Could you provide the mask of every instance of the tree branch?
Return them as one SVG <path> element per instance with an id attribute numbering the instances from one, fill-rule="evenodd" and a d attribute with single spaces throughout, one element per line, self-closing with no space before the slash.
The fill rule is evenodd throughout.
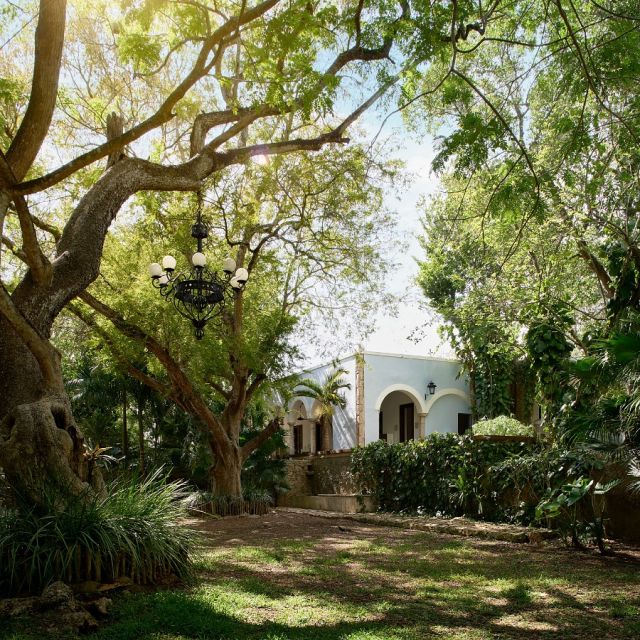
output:
<path id="1" fill-rule="evenodd" d="M 219 384 L 212 380 L 207 380 L 207 384 L 226 400 L 229 400 L 232 395 Z"/>
<path id="2" fill-rule="evenodd" d="M 100 336 L 118 362 L 125 371 L 145 385 L 162 395 L 169 398 L 182 408 L 185 409 L 181 402 L 180 398 L 171 386 L 162 383 L 156 379 L 143 372 L 132 364 L 122 353 L 117 347 L 114 341 L 108 333 L 100 325 L 95 318 L 84 311 L 81 306 L 72 302 L 66 308 L 77 317 L 95 333 Z"/>
<path id="3" fill-rule="evenodd" d="M 38 241 L 33 220 L 24 197 L 19 195 L 14 195 L 14 201 L 20 225 L 25 261 L 29 267 L 36 283 L 44 285 L 50 281 L 52 274 L 51 264 L 42 251 Z M 0 178 L 7 184 L 14 184 L 15 176 L 4 155 L 0 152 Z"/>
<path id="4" fill-rule="evenodd" d="M 26 264 L 28 264 L 26 255 L 20 248 L 16 246 L 14 242 L 8 237 L 3 235 L 1 239 L 2 239 L 2 244 L 8 248 L 14 255 Z"/>
<path id="5" fill-rule="evenodd" d="M 47 134 L 52 118 L 56 102 L 66 23 L 66 0 L 40 0 L 39 15 L 35 36 L 35 54 L 30 97 L 26 112 L 19 128 L 6 154 L 7 161 L 17 180 L 21 180 L 33 163 Z"/>
<path id="6" fill-rule="evenodd" d="M 108 320 L 125 336 L 144 346 L 156 357 L 167 373 L 174 389 L 179 394 L 181 401 L 181 406 L 190 413 L 196 415 L 207 427 L 216 439 L 226 439 L 227 435 L 218 420 L 198 393 L 180 366 L 160 343 L 138 326 L 122 317 L 118 312 L 85 291 L 79 297 L 92 308 Z"/>
<path id="7" fill-rule="evenodd" d="M 272 436 L 276 434 L 282 425 L 282 418 L 273 418 L 262 431 L 249 441 L 244 444 L 240 450 L 241 461 L 246 460 L 252 452 L 259 448 L 263 444 L 269 440 Z"/>
<path id="8" fill-rule="evenodd" d="M 255 375 L 254 378 L 248 387 L 246 393 L 246 399 L 249 400 L 253 395 L 259 387 L 266 379 L 266 375 L 261 373 Z"/>
<path id="9" fill-rule="evenodd" d="M 38 334 L 16 307 L 4 286 L 0 281 L 0 312 L 8 321 L 33 355 L 39 366 L 46 391 L 61 392 L 58 386 L 61 379 L 60 368 L 60 355 L 50 342 Z"/>
<path id="10" fill-rule="evenodd" d="M 596 276 L 603 290 L 606 294 L 608 298 L 613 298 L 615 294 L 615 291 L 609 275 L 603 265 L 589 249 L 587 244 L 582 238 L 576 238 L 576 242 L 578 247 L 578 251 L 580 255 L 586 262 L 592 271 Z"/>
<path id="11" fill-rule="evenodd" d="M 191 156 L 199 153 L 203 147 L 206 135 L 213 127 L 237 121 L 237 126 L 225 132 L 210 144 L 216 146 L 236 135 L 256 120 L 265 117 L 288 114 L 303 104 L 303 100 L 299 99 L 284 107 L 276 108 L 265 104 L 255 108 L 242 108 L 235 111 L 230 110 L 201 114 L 196 117 L 191 135 Z M 373 61 L 388 58 L 400 21 L 409 15 L 409 6 L 407 2 L 401 1 L 402 13 L 396 21 L 396 27 L 385 37 L 381 46 L 376 48 L 367 48 L 360 46 L 360 21 L 363 4 L 361 1 L 357 8 L 355 18 L 358 34 L 356 45 L 337 55 L 333 61 L 324 72 L 323 77 L 309 93 L 318 94 L 326 87 L 327 77 L 334 77 L 349 63 L 357 61 Z M 390 84 L 384 84 L 387 89 Z"/>
<path id="12" fill-rule="evenodd" d="M 239 27 L 260 17 L 281 0 L 266 0 L 251 9 L 230 19 L 213 32 L 203 45 L 191 71 L 169 95 L 155 114 L 123 134 L 77 157 L 71 161 L 46 175 L 20 184 L 13 188 L 14 193 L 27 194 L 43 190 L 56 184 L 83 168 L 94 162 L 119 151 L 127 145 L 173 118 L 173 108 L 196 83 L 209 72 L 210 64 L 206 62 L 209 54 L 216 45 L 225 46 L 224 41 Z"/>

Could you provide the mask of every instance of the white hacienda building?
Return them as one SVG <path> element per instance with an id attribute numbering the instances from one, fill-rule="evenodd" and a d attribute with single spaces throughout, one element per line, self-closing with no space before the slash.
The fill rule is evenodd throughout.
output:
<path id="1" fill-rule="evenodd" d="M 461 365 L 455 360 L 433 357 L 408 356 L 364 351 L 328 365 L 319 366 L 303 373 L 303 377 L 310 378 L 322 383 L 327 373 L 340 366 L 348 371 L 345 377 L 352 387 L 342 391 L 346 400 L 345 409 L 336 408 L 332 419 L 331 450 L 348 450 L 380 439 L 395 442 L 421 438 L 432 433 L 463 433 L 471 424 L 471 409 L 468 385 L 465 375 L 460 375 Z M 307 397 L 296 397 L 291 401 L 286 419 L 289 452 L 293 454 L 314 453 L 320 451 L 322 440 L 318 419 L 319 406 L 317 401 Z"/>

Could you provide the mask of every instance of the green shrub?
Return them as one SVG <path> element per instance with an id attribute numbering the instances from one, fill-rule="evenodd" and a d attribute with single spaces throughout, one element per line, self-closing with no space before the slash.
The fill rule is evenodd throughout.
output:
<path id="1" fill-rule="evenodd" d="M 538 444 L 519 442 L 495 442 L 475 440 L 472 436 L 459 436 L 452 434 L 432 434 L 423 440 L 392 444 L 378 441 L 354 451 L 352 459 L 352 471 L 362 491 L 375 496 L 380 509 L 387 511 L 451 515 L 465 514 L 494 519 L 504 518 L 505 505 L 510 504 L 509 488 L 501 485 L 489 471 L 491 466 L 513 456 L 529 454 L 539 448 Z"/>
<path id="2" fill-rule="evenodd" d="M 287 447 L 284 438 L 284 431 L 281 429 L 255 450 L 251 454 L 245 461 L 243 465 L 241 482 L 245 499 L 249 501 L 253 500 L 253 495 L 263 495 L 267 492 L 271 497 L 271 504 L 274 504 L 277 494 L 287 491 L 289 487 L 287 480 L 286 464 L 284 459 L 273 454 Z M 260 430 L 246 430 L 241 435 L 241 442 L 246 442 L 258 434 Z"/>
<path id="3" fill-rule="evenodd" d="M 605 506 L 604 496 L 621 482 L 618 478 L 602 483 L 588 477 L 580 477 L 572 482 L 565 484 L 550 491 L 546 499 L 542 500 L 536 507 L 537 518 L 541 521 L 556 521 L 561 531 L 565 537 L 569 536 L 574 547 L 582 548 L 582 539 L 593 539 L 602 554 L 606 551 L 604 542 Z"/>
<path id="4" fill-rule="evenodd" d="M 120 479 L 108 485 L 106 498 L 81 496 L 68 502 L 64 512 L 57 508 L 59 496 L 47 495 L 47 507 L 39 510 L 22 505 L 0 511 L 0 594 L 39 591 L 51 581 L 77 582 L 86 580 L 111 581 L 125 575 L 137 583 L 151 583 L 171 573 L 183 578 L 189 577 L 193 534 L 177 522 L 186 512 L 184 504 L 184 482 L 168 483 L 162 475 L 157 473 L 143 481 L 132 479 Z"/>
<path id="5" fill-rule="evenodd" d="M 526 425 L 513 418 L 504 415 L 491 419 L 479 420 L 472 428 L 473 435 L 493 436 L 491 435 L 502 436 L 534 436 L 534 431 L 532 425 Z"/>

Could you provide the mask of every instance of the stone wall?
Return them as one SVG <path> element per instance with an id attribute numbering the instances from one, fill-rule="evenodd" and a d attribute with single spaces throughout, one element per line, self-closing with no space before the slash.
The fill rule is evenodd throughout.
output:
<path id="1" fill-rule="evenodd" d="M 291 495 L 301 496 L 313 494 L 312 480 L 313 476 L 310 457 L 295 457 L 286 460 L 287 482 L 291 488 L 287 493 Z"/>
<path id="2" fill-rule="evenodd" d="M 640 494 L 629 491 L 627 487 L 619 486 L 606 495 L 606 506 L 605 517 L 607 518 L 606 527 L 606 531 L 607 535 L 615 539 L 626 541 L 635 544 L 640 544 Z"/>
<path id="3" fill-rule="evenodd" d="M 295 457 L 286 460 L 287 480 L 292 489 L 278 498 L 278 505 L 286 506 L 325 509 L 330 507 L 324 506 L 317 506 L 316 502 L 302 504 L 297 498 L 305 496 L 325 496 L 329 495 L 352 496 L 358 493 L 351 474 L 351 452 L 313 456 Z M 606 497 L 607 535 L 636 544 L 640 543 L 640 495 L 634 495 L 620 487 L 615 489 Z M 490 436 L 482 439 L 503 440 L 510 438 Z M 333 504 L 332 509 L 341 511 L 344 509 Z M 351 502 L 349 508 L 345 507 L 346 511 L 351 513 Z"/>
<path id="4" fill-rule="evenodd" d="M 356 490 L 351 473 L 351 454 L 347 452 L 317 456 L 310 456 L 289 458 L 286 462 L 287 474 L 287 482 L 291 488 L 288 494 L 292 496 L 299 496 L 329 494 L 352 495 Z"/>
<path id="5" fill-rule="evenodd" d="M 351 472 L 351 453 L 339 453 L 313 457 L 311 463 L 313 473 L 312 480 L 312 491 L 313 495 L 330 494 L 350 495 L 358 492 L 357 491 Z"/>

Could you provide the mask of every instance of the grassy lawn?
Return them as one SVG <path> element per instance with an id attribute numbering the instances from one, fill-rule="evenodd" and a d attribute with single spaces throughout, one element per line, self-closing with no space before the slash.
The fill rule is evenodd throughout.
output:
<path id="1" fill-rule="evenodd" d="M 383 640 L 430 638 L 469 640 L 496 638 L 598 639 L 640 637 L 640 564 L 619 558 L 603 558 L 556 548 L 542 548 L 451 537 L 280 512 L 261 518 L 236 518 L 196 525 L 204 533 L 202 554 L 198 561 L 198 582 L 189 588 L 151 593 L 127 593 L 115 598 L 112 617 L 93 638 L 101 640 L 177 640 L 215 638 L 250 640 Z M 0 622 L 0 639 L 23 640 L 44 637 L 25 632 L 26 625 L 10 628 Z"/>

